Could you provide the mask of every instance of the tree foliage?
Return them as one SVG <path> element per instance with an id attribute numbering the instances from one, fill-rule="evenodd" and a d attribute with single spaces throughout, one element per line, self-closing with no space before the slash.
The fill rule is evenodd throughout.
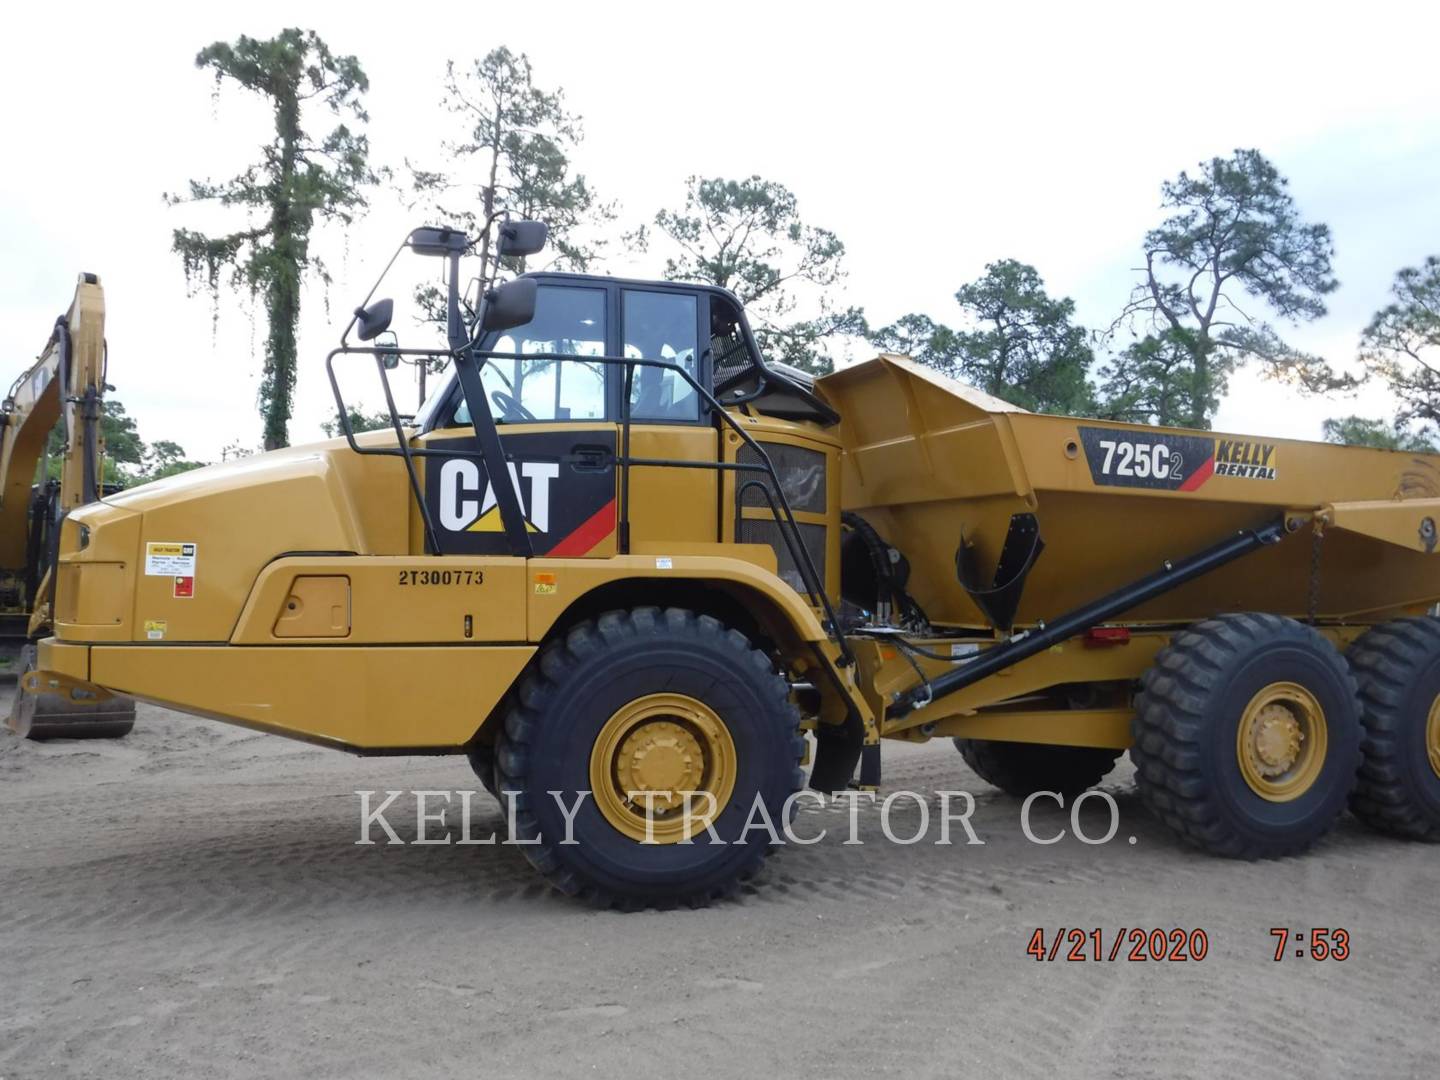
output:
<path id="1" fill-rule="evenodd" d="M 1099 382 L 1097 416 L 1104 419 L 1168 426 L 1193 426 L 1194 415 L 1212 416 L 1219 403 L 1219 395 L 1212 380 L 1196 378 L 1193 360 L 1195 348 L 1188 329 L 1173 329 L 1148 335 L 1132 343 L 1100 365 L 1096 373 Z"/>
<path id="2" fill-rule="evenodd" d="M 832 231 L 807 224 L 800 218 L 796 196 L 783 185 L 754 175 L 742 180 L 690 176 L 683 209 L 658 211 L 653 226 L 667 239 L 674 253 L 667 258 L 664 271 L 666 279 L 709 283 L 733 291 L 746 308 L 761 349 L 770 358 L 819 374 L 833 369 L 832 351 L 839 337 L 864 335 L 865 323 L 862 309 L 837 306 L 832 295 L 845 281 L 844 245 Z M 630 238 L 643 251 L 650 243 L 650 231 L 642 226 Z"/>
<path id="3" fill-rule="evenodd" d="M 172 441 L 163 440 L 147 445 L 141 437 L 135 419 L 118 399 L 106 398 L 103 403 L 100 427 L 104 451 L 102 483 L 131 486 L 203 466 L 207 463 L 186 460 L 184 448 Z M 63 419 L 51 429 L 47 440 L 44 463 L 46 477 L 52 479 L 60 478 L 66 437 Z"/>
<path id="4" fill-rule="evenodd" d="M 1397 419 L 1401 426 L 1417 421 L 1431 430 L 1440 425 L 1440 257 L 1431 256 L 1420 266 L 1399 270 L 1392 286 L 1392 301 L 1376 313 L 1362 334 L 1360 359 L 1366 370 L 1383 378 L 1400 403 Z"/>
<path id="5" fill-rule="evenodd" d="M 314 32 L 291 28 L 266 41 L 242 36 L 234 43 L 216 42 L 198 52 L 196 66 L 214 72 L 217 94 L 227 80 L 264 98 L 273 110 L 275 137 L 261 148 L 261 159 L 228 181 L 191 180 L 186 194 L 168 196 L 170 203 L 209 202 L 241 211 L 243 225 L 230 233 L 212 235 L 183 228 L 174 230 L 173 249 L 181 258 L 189 282 L 200 282 L 218 298 L 222 271 L 228 268 L 231 284 L 246 288 L 253 298 L 263 295 L 268 327 L 259 400 L 266 449 L 287 445 L 297 371 L 296 337 L 301 305 L 301 282 L 308 272 L 330 281 L 322 261 L 311 250 L 311 232 L 318 221 L 335 220 L 348 225 L 366 207 L 365 188 L 378 180 L 369 163 L 368 138 L 342 121 L 317 140 L 304 128 L 306 106 L 312 105 L 363 124 L 368 119 L 361 100 L 369 83 L 356 57 L 336 55 Z"/>
<path id="6" fill-rule="evenodd" d="M 363 413 L 351 405 L 346 411 L 352 433 L 356 433 L 389 428 L 393 425 L 389 413 Z M 337 418 L 321 422 L 320 426 L 327 438 L 338 438 L 344 434 L 344 430 Z"/>
<path id="7" fill-rule="evenodd" d="M 1116 327 L 1128 322 L 1142 326 L 1142 355 L 1120 363 L 1120 385 L 1144 398 L 1184 401 L 1181 423 L 1205 429 L 1235 367 L 1251 359 L 1261 362 L 1269 374 L 1285 379 L 1312 393 L 1352 388 L 1355 380 L 1337 373 L 1321 359 L 1288 346 L 1261 314 L 1265 309 L 1289 323 L 1313 320 L 1326 312 L 1323 298 L 1337 286 L 1331 267 L 1333 244 L 1327 225 L 1302 221 L 1285 179 L 1270 161 L 1254 149 L 1239 149 L 1231 156 L 1202 162 L 1196 175 L 1185 172 L 1162 186 L 1162 201 L 1170 216 L 1145 236 L 1143 275 Z M 1172 383 L 1167 387 L 1141 389 L 1132 384 L 1159 358 Z"/>
<path id="8" fill-rule="evenodd" d="M 1426 434 L 1409 431 L 1403 424 L 1351 415 L 1345 417 L 1328 419 L 1323 422 L 1323 435 L 1325 442 L 1411 452 L 1436 453 L 1436 446 Z"/>
<path id="9" fill-rule="evenodd" d="M 1086 376 L 1093 359 L 1086 329 L 1073 323 L 1074 305 L 1070 299 L 1050 297 L 1036 268 L 1009 258 L 989 264 L 980 278 L 961 287 L 955 295 L 967 328 L 955 330 L 920 314 L 910 314 L 872 334 L 872 342 L 882 349 L 907 354 L 917 361 L 1029 410 L 1076 415 L 1092 415 L 1096 405 Z"/>
<path id="10" fill-rule="evenodd" d="M 170 440 L 158 440 L 148 445 L 144 458 L 144 467 L 142 473 L 136 478 L 139 483 L 161 479 L 207 466 L 207 462 L 194 461 L 187 459 L 184 449 L 180 444 Z"/>
<path id="11" fill-rule="evenodd" d="M 600 255 L 600 244 L 586 229 L 613 220 L 614 206 L 601 202 L 585 176 L 573 170 L 570 156 L 583 140 L 582 118 L 566 109 L 562 90 L 546 91 L 535 85 L 531 60 L 502 46 L 465 65 L 447 62 L 442 107 L 457 117 L 463 130 L 459 138 L 447 140 L 441 145 L 448 162 L 435 171 L 411 166 L 412 188 L 441 223 L 456 226 L 481 239 L 480 255 L 488 254 L 488 224 L 498 216 L 543 220 L 550 226 L 547 248 L 555 268 L 586 271 Z M 525 270 L 525 260 L 519 257 L 506 268 L 518 273 Z"/>

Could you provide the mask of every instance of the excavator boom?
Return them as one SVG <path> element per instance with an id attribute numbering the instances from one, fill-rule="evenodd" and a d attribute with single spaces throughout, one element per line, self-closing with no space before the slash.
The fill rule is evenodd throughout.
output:
<path id="1" fill-rule="evenodd" d="M 101 426 L 106 370 L 104 291 L 96 274 L 81 273 L 70 308 L 58 318 L 40 355 L 13 383 L 0 406 L 0 651 L 11 670 L 22 674 L 34 667 L 34 641 L 51 631 L 54 567 L 59 526 L 66 514 L 101 497 L 103 444 Z M 32 737 L 119 737 L 133 726 L 134 702 L 121 696 L 91 703 L 18 693 L 7 724 L 20 735 Z M 50 479 L 45 467 L 51 431 L 61 423 L 64 439 L 58 479 Z"/>

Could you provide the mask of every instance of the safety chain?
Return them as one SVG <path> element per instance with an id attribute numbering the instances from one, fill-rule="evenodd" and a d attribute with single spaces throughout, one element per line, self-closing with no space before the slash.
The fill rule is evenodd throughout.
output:
<path id="1" fill-rule="evenodd" d="M 1317 516 L 1314 520 L 1312 530 L 1312 549 L 1307 604 L 1308 623 L 1314 626 L 1318 614 L 1322 547 L 1325 535 L 1323 517 Z"/>

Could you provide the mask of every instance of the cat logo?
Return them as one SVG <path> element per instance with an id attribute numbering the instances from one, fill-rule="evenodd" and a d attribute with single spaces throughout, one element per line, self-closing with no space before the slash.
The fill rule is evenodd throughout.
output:
<path id="1" fill-rule="evenodd" d="M 613 434 L 607 431 L 576 433 L 511 433 L 502 437 L 508 459 L 508 480 L 516 494 L 533 554 L 552 557 L 603 556 L 614 554 L 616 521 L 616 480 L 613 466 L 591 464 L 595 447 L 613 456 Z M 428 447 L 441 453 L 426 459 L 426 500 L 442 550 L 448 554 L 512 554 L 491 476 L 477 455 L 474 439 L 433 440 Z M 448 450 L 463 451 L 465 456 L 447 456 Z"/>
<path id="2" fill-rule="evenodd" d="M 1276 476 L 1276 445 L 1272 443 L 1263 443 L 1234 439 L 1219 439 L 1216 443 L 1214 471 L 1215 475 L 1241 478 L 1274 480 Z"/>
<path id="3" fill-rule="evenodd" d="M 478 462 L 467 458 L 453 458 L 444 462 L 439 471 L 439 522 L 447 531 L 504 532 L 493 483 L 486 482 L 480 499 L 482 471 Z M 556 462 L 532 462 L 521 463 L 509 462 L 510 477 L 526 517 L 526 530 L 532 533 L 549 531 L 550 484 L 559 476 L 560 466 Z M 528 502 L 520 477 L 529 481 Z"/>

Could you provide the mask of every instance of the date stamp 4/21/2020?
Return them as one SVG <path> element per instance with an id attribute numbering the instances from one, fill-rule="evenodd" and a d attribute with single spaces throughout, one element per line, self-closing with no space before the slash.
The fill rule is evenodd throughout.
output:
<path id="1" fill-rule="evenodd" d="M 1025 953 L 1037 961 L 1094 962 L 1203 962 L 1210 954 L 1209 934 L 1203 928 L 1121 928 L 1117 932 L 1104 929 L 1062 928 L 1052 931 L 1040 926 L 1030 936 Z M 1289 955 L 1319 961 L 1344 961 L 1350 957 L 1351 937 L 1347 929 L 1319 927 L 1306 931 L 1275 927 L 1269 930 L 1275 941 L 1273 961 L 1280 962 Z"/>

